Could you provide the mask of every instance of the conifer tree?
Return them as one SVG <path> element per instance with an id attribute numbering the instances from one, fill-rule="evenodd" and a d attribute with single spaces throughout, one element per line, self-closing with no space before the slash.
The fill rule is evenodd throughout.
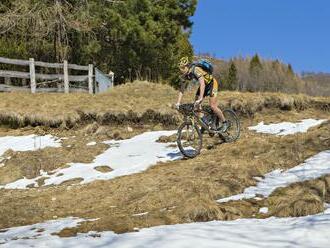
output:
<path id="1" fill-rule="evenodd" d="M 254 74 L 258 74 L 262 68 L 262 65 L 259 57 L 257 53 L 255 56 L 253 56 L 250 62 L 250 65 L 249 70 L 252 75 Z"/>
<path id="2" fill-rule="evenodd" d="M 68 59 L 71 63 L 82 64 L 93 63 L 105 71 L 111 70 L 115 72 L 116 78 L 124 81 L 130 74 L 143 79 L 147 73 L 149 78 L 156 79 L 162 78 L 167 80 L 173 77 L 179 57 L 185 55 L 192 56 L 193 51 L 189 40 L 192 24 L 190 19 L 196 8 L 197 0 L 168 0 L 164 1 L 146 0 L 104 1 L 82 0 L 6 0 L 0 2 L 0 56 L 25 59 L 31 57 L 39 60 L 53 62 L 60 62 L 64 59 Z"/>
<path id="3" fill-rule="evenodd" d="M 287 73 L 290 77 L 294 76 L 294 72 L 291 64 L 288 64 Z"/>
<path id="4" fill-rule="evenodd" d="M 260 76 L 262 69 L 262 65 L 259 57 L 257 53 L 252 59 L 251 59 L 249 67 L 250 81 L 249 81 L 247 86 L 247 90 L 252 91 L 256 91 L 258 88 L 259 84 L 256 83 L 260 81 Z M 265 82 L 261 82 L 262 85 Z"/>
<path id="5" fill-rule="evenodd" d="M 231 61 L 228 72 L 227 82 L 228 88 L 229 90 L 233 90 L 238 88 L 238 80 L 237 69 L 234 62 L 232 61 Z"/>

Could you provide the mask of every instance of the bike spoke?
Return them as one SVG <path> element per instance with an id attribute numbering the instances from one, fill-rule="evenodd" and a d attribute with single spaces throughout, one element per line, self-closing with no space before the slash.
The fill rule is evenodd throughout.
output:
<path id="1" fill-rule="evenodd" d="M 192 125 L 186 125 L 186 126 L 182 128 L 180 136 L 178 141 L 180 145 L 179 146 L 180 149 L 183 154 L 188 157 L 195 157 L 199 152 L 201 148 L 201 138 L 200 133 L 196 130 L 199 128 Z"/>

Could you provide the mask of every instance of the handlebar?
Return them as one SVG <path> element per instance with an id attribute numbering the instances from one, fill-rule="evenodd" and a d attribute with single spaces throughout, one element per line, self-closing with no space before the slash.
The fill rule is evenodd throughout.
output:
<path id="1" fill-rule="evenodd" d="M 201 108 L 196 108 L 195 103 L 188 103 L 186 104 L 181 104 L 178 109 L 179 112 L 184 115 L 189 115 L 198 113 L 202 111 Z"/>

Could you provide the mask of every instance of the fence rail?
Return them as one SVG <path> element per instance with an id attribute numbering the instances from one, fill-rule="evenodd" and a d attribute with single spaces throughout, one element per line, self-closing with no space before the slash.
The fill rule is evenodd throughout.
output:
<path id="1" fill-rule="evenodd" d="M 29 86 L 14 86 L 2 84 L 0 84 L 0 92 L 14 92 L 12 91 L 21 92 L 30 92 L 31 90 Z M 64 88 L 53 88 L 45 87 L 47 88 L 42 87 L 44 88 L 37 88 L 36 90 L 37 94 L 38 92 L 49 93 L 62 93 L 64 92 Z M 84 92 L 88 92 L 88 89 L 83 87 L 79 88 L 75 87 L 70 87 L 70 91 L 71 93 Z"/>
<path id="2" fill-rule="evenodd" d="M 94 77 L 93 73 L 94 69 L 92 64 L 85 66 L 73 64 L 69 64 L 66 60 L 62 63 L 50 63 L 46 62 L 36 61 L 32 58 L 28 60 L 12 59 L 0 57 L 0 63 L 5 64 L 23 66 L 29 66 L 29 72 L 16 71 L 4 70 L 0 70 L 0 77 L 7 79 L 9 78 L 30 79 L 30 88 L 24 87 L 19 87 L 7 85 L 0 85 L 0 91 L 10 91 L 10 89 L 17 90 L 25 91 L 30 89 L 32 93 L 36 93 L 37 89 L 37 80 L 58 80 L 64 82 L 64 92 L 69 94 L 69 91 L 75 92 L 76 91 L 81 91 L 81 89 L 70 88 L 69 82 L 83 82 L 88 81 L 88 93 L 93 94 Z M 49 68 L 59 69 L 63 70 L 63 74 L 46 74 L 36 73 L 36 67 L 40 67 Z M 88 75 L 69 75 L 69 70 L 74 70 L 88 72 Z M 53 90 L 56 92 L 59 90 L 56 88 L 41 88 L 40 90 L 49 92 Z"/>
<path id="3" fill-rule="evenodd" d="M 1 57 L 0 57 L 0 63 L 7 64 L 25 66 L 29 66 L 31 61 L 27 60 L 12 59 Z M 41 67 L 52 68 L 56 68 L 61 69 L 64 67 L 64 63 L 52 63 L 37 61 L 35 61 L 35 66 Z M 73 64 L 69 64 L 68 67 L 69 69 L 78 70 L 87 71 L 89 70 L 89 66 L 85 66 Z"/>

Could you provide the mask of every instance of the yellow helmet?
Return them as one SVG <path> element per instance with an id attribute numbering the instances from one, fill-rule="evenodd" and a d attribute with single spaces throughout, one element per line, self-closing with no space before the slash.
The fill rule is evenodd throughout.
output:
<path id="1" fill-rule="evenodd" d="M 187 57 L 182 57 L 179 62 L 178 64 L 179 68 L 181 68 L 185 67 L 189 65 L 189 58 Z"/>

